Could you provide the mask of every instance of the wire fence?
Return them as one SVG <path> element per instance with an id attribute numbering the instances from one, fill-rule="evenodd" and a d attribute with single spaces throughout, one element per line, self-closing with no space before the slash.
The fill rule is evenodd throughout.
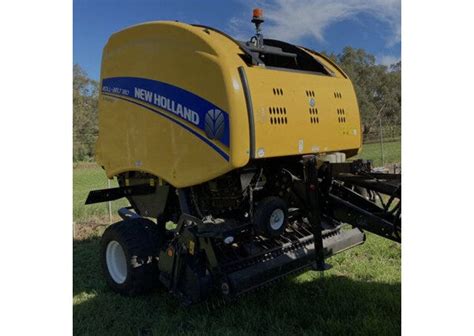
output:
<path id="1" fill-rule="evenodd" d="M 384 167 L 397 172 L 401 170 L 401 125 L 388 125 L 390 126 L 379 127 L 367 133 L 363 133 L 363 143 L 362 152 L 358 157 L 372 160 L 373 166 L 378 167 Z"/>
<path id="2" fill-rule="evenodd" d="M 83 236 L 84 230 L 90 231 L 95 229 L 100 226 L 105 226 L 121 219 L 117 214 L 119 208 L 130 205 L 126 199 L 121 199 L 117 201 L 85 205 L 85 203 L 88 193 L 92 190 L 111 188 L 119 186 L 117 181 L 108 179 L 105 174 L 104 170 L 94 162 L 82 162 L 73 164 L 73 229 L 75 238 Z"/>
<path id="3" fill-rule="evenodd" d="M 391 125 L 389 126 L 385 126 L 381 128 L 380 127 L 369 132 L 363 134 L 363 143 L 365 144 L 395 141 L 400 140 L 401 136 L 401 125 Z"/>

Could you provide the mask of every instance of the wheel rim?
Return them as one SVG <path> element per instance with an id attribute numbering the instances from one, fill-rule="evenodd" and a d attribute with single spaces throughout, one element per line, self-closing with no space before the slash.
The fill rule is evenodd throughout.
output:
<path id="1" fill-rule="evenodd" d="M 126 281 L 127 273 L 127 266 L 126 257 L 123 249 L 121 245 L 116 241 L 110 241 L 107 246 L 106 251 L 106 262 L 109 273 L 111 277 L 116 283 L 121 284 Z"/>
<path id="2" fill-rule="evenodd" d="M 285 218 L 284 211 L 281 209 L 275 209 L 272 213 L 270 217 L 270 227 L 274 230 L 276 231 L 280 229 L 282 226 L 284 222 L 284 216 Z"/>

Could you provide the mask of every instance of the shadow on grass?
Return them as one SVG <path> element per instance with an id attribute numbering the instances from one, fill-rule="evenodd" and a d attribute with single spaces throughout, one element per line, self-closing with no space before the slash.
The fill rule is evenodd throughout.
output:
<path id="1" fill-rule="evenodd" d="M 74 242 L 74 264 L 73 268 L 74 302 L 73 322 L 75 335 L 248 335 L 399 335 L 401 322 L 400 283 L 391 284 L 357 281 L 345 277 L 333 275 L 333 270 L 328 271 L 324 277 L 315 272 L 307 272 L 303 277 L 289 278 L 272 287 L 247 295 L 235 303 L 209 311 L 204 303 L 187 308 L 181 308 L 176 300 L 169 294 L 162 290 L 143 297 L 129 298 L 118 295 L 109 290 L 102 278 L 98 259 L 99 237 L 86 240 Z"/>

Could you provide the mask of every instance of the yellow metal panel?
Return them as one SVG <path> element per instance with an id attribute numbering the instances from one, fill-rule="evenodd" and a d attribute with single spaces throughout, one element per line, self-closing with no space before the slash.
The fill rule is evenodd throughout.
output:
<path id="1" fill-rule="evenodd" d="M 341 151 L 351 153 L 357 151 L 361 145 L 359 112 L 356 98 L 351 82 L 341 77 L 335 77 L 295 71 L 268 69 L 257 67 L 247 69 L 249 84 L 252 94 L 256 135 L 255 158 L 283 156 L 310 153 L 323 153 Z"/>
<path id="2" fill-rule="evenodd" d="M 243 52 L 235 41 L 214 30 L 175 22 L 152 22 L 128 28 L 113 35 L 104 48 L 101 73 L 102 90 L 99 100 L 99 137 L 97 145 L 97 160 L 105 168 L 108 178 L 129 171 L 145 171 L 167 181 L 176 187 L 184 187 L 201 183 L 248 164 L 250 157 L 261 158 L 295 155 L 307 153 L 343 151 L 349 156 L 357 152 L 361 145 L 359 112 L 352 84 L 345 74 L 330 61 L 318 54 L 309 51 L 332 75 L 326 76 L 305 72 L 278 70 L 246 64 L 242 58 Z M 251 132 L 243 84 L 239 72 L 239 66 L 245 70 L 252 100 L 255 144 L 255 153 L 250 153 Z"/>
<path id="3" fill-rule="evenodd" d="M 220 51 L 228 52 L 230 41 L 215 32 L 207 33 L 201 28 L 175 23 L 150 23 L 129 28 L 112 36 L 104 50 L 101 75 L 102 83 L 112 78 L 127 78 L 152 80 L 185 90 L 213 104 L 228 113 L 230 146 L 208 138 L 204 131 L 172 113 L 133 96 L 133 92 L 123 95 L 121 91 L 110 90 L 101 94 L 99 104 L 99 122 L 100 128 L 97 149 L 97 159 L 104 166 L 109 177 L 126 171 L 137 170 L 153 173 L 178 187 L 182 187 L 203 182 L 223 174 L 248 162 L 249 154 L 249 144 L 248 121 L 245 105 L 245 100 L 238 75 L 237 66 L 228 66 L 224 56 L 218 57 Z M 210 42 L 215 44 L 224 39 L 226 44 L 221 43 L 218 48 L 211 47 Z M 236 52 L 234 58 L 238 59 Z"/>

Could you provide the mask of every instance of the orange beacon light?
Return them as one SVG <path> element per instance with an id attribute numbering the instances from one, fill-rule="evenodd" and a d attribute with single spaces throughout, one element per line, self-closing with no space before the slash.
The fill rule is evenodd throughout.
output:
<path id="1" fill-rule="evenodd" d="M 256 8 L 254 9 L 253 10 L 253 18 L 259 18 L 263 17 L 263 10 L 260 8 Z"/>

